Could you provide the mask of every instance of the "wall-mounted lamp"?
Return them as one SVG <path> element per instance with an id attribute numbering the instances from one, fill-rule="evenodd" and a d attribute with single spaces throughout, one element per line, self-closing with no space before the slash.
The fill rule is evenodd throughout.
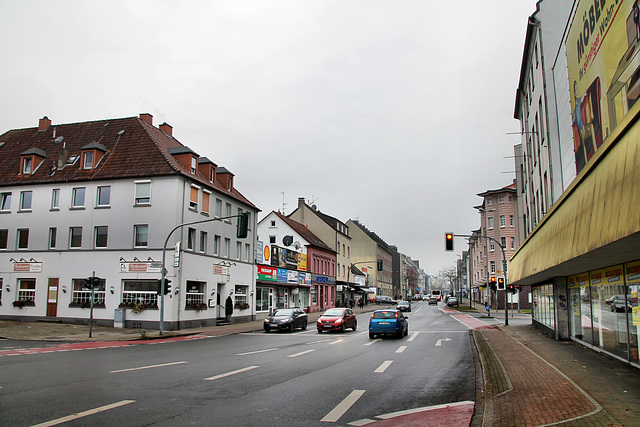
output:
<path id="1" fill-rule="evenodd" d="M 254 291 L 252 291 L 254 290 L 250 291 L 250 296 L 253 296 L 254 295 Z"/>
<path id="2" fill-rule="evenodd" d="M 141 262 L 140 261 L 136 256 L 135 258 L 134 256 L 133 261 L 137 262 Z"/>
<path id="3" fill-rule="evenodd" d="M 67 289 L 65 285 L 63 285 L 62 288 L 62 292 L 65 293 L 67 292 Z"/>
<path id="4" fill-rule="evenodd" d="M 27 262 L 26 259 L 22 258 L 20 258 L 20 262 Z"/>
<path id="5" fill-rule="evenodd" d="M 155 262 L 154 261 L 151 257 L 148 257 L 147 261 Z"/>
<path id="6" fill-rule="evenodd" d="M 13 262 L 15 263 L 16 262 L 19 262 L 13 258 L 9 258 L 11 259 L 8 261 Z"/>
<path id="7" fill-rule="evenodd" d="M 115 289 L 114 286 L 110 286 L 110 293 L 113 294 L 115 293 Z"/>
<path id="8" fill-rule="evenodd" d="M 229 295 L 233 295 L 234 293 L 234 292 L 232 289 L 229 294 Z"/>
<path id="9" fill-rule="evenodd" d="M 37 262 L 34 258 L 30 258 L 30 262 Z"/>
<path id="10" fill-rule="evenodd" d="M 212 288 L 210 295 L 213 296 L 215 295 L 216 291 L 213 289 Z"/>
<path id="11" fill-rule="evenodd" d="M 176 295 L 180 294 L 179 293 L 179 287 L 176 287 L 174 293 Z"/>
<path id="12" fill-rule="evenodd" d="M 10 292 L 10 285 L 7 284 L 6 289 L 5 287 L 6 291 L 6 292 Z"/>
<path id="13" fill-rule="evenodd" d="M 120 262 L 126 262 L 126 260 L 122 257 L 120 257 Z"/>

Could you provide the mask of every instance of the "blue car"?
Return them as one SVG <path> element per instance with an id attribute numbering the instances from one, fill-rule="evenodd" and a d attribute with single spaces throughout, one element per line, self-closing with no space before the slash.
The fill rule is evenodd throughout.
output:
<path id="1" fill-rule="evenodd" d="M 383 310 L 377 310 L 372 313 L 369 323 L 369 338 L 372 339 L 377 335 L 393 335 L 401 338 L 408 335 L 408 325 L 407 318 L 402 311 L 395 309 L 387 309 Z"/>

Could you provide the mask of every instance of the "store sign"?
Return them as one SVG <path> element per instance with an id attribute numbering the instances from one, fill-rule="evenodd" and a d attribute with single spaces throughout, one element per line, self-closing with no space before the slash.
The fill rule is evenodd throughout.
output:
<path id="1" fill-rule="evenodd" d="M 13 271 L 16 272 L 32 272 L 37 273 L 42 272 L 43 263 L 37 262 L 33 262 L 29 263 L 14 263 L 13 266 Z"/>
<path id="2" fill-rule="evenodd" d="M 311 284 L 311 273 L 299 273 L 299 284 Z"/>
<path id="3" fill-rule="evenodd" d="M 214 274 L 227 275 L 231 274 L 230 273 L 230 267 L 218 265 L 214 265 L 214 269 L 213 270 Z"/>
<path id="4" fill-rule="evenodd" d="M 162 263 L 156 262 L 141 262 L 137 263 L 121 262 L 120 265 L 120 272 L 123 273 L 133 272 L 134 273 L 160 273 L 162 270 Z"/>
<path id="5" fill-rule="evenodd" d="M 269 267 L 258 265 L 258 269 L 257 278 L 259 280 L 276 282 L 277 280 L 278 269 L 271 267 Z"/>

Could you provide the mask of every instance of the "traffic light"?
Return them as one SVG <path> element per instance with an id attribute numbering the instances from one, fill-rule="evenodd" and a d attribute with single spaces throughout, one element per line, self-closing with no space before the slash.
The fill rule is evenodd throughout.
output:
<path id="1" fill-rule="evenodd" d="M 453 233 L 445 233 L 445 250 L 448 251 L 454 251 L 453 238 L 454 237 Z"/>
<path id="2" fill-rule="evenodd" d="M 162 281 L 161 279 L 157 281 L 157 295 L 161 295 L 162 293 Z"/>
<path id="3" fill-rule="evenodd" d="M 85 279 L 84 280 L 84 288 L 87 289 L 99 288 L 101 278 L 97 277 L 90 277 Z"/>
<path id="4" fill-rule="evenodd" d="M 244 212 L 238 215 L 237 224 L 237 232 L 236 234 L 237 238 L 246 238 L 248 234 L 248 226 L 250 213 L 248 212 Z"/>
<path id="5" fill-rule="evenodd" d="M 504 278 L 499 278 L 497 279 L 498 285 L 498 289 L 504 289 Z"/>
<path id="6" fill-rule="evenodd" d="M 171 291 L 171 285 L 170 287 L 171 280 L 165 278 L 164 281 L 164 295 L 166 295 L 170 293 Z"/>
<path id="7" fill-rule="evenodd" d="M 489 286 L 492 290 L 496 290 L 496 282 L 497 284 L 496 278 L 495 276 L 491 276 L 489 282 Z"/>
<path id="8" fill-rule="evenodd" d="M 383 271 L 383 261 L 382 259 L 378 259 L 377 262 L 377 271 Z"/>

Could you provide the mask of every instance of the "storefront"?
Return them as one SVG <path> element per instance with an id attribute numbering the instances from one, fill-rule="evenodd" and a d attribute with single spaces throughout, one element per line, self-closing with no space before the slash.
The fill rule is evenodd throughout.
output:
<path id="1" fill-rule="evenodd" d="M 256 310 L 260 318 L 264 318 L 275 309 L 282 308 L 299 307 L 308 312 L 312 293 L 311 277 L 311 273 L 301 272 L 280 268 L 258 265 L 258 269 L 256 285 Z"/>

